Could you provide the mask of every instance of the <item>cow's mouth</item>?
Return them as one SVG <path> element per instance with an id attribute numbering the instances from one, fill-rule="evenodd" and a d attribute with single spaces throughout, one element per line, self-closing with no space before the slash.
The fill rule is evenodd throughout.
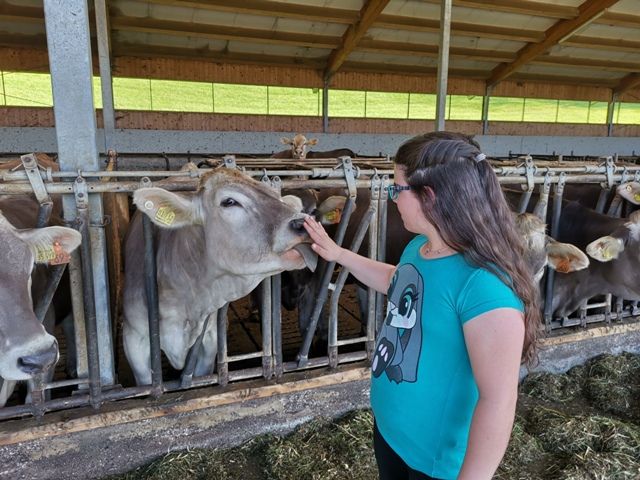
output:
<path id="1" fill-rule="evenodd" d="M 299 243 L 293 247 L 302 257 L 306 265 L 312 272 L 316 269 L 318 261 L 318 257 L 316 253 L 312 249 L 310 243 Z"/>

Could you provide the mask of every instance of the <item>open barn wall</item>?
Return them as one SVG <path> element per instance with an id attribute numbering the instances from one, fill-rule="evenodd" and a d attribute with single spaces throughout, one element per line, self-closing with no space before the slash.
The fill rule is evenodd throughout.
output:
<path id="1" fill-rule="evenodd" d="M 139 130 L 182 130 L 219 132 L 224 131 L 246 132 L 249 136 L 254 132 L 309 133 L 322 131 L 322 118 L 309 116 L 218 114 L 206 113 L 116 110 L 116 128 Z M 435 130 L 435 120 L 382 119 L 374 118 L 333 118 L 329 119 L 329 132 L 335 134 L 404 134 L 409 135 Z M 522 122 L 492 121 L 489 125 L 489 134 L 496 135 L 581 136 L 607 136 L 607 126 L 601 124 Z M 54 127 L 53 108 L 44 107 L 0 107 L 0 127 Z M 482 134 L 482 121 L 450 120 L 446 122 L 447 130 L 476 135 Z M 640 136 L 640 125 L 625 125 L 615 124 L 613 130 L 613 136 Z M 99 109 L 96 118 L 98 126 L 102 127 L 102 115 Z M 277 143 L 264 152 L 280 149 Z"/>
<path id="2" fill-rule="evenodd" d="M 281 149 L 279 142 L 282 131 L 261 132 L 239 131 L 199 131 L 119 129 L 114 133 L 113 146 L 119 153 L 152 153 L 183 154 L 189 152 L 196 154 L 246 154 L 267 153 Z M 493 156 L 506 156 L 512 153 L 594 155 L 639 155 L 640 149 L 637 137 L 558 136 L 502 135 L 476 135 L 486 154 Z M 399 145 L 415 134 L 432 130 L 426 127 L 418 132 L 406 134 L 361 133 L 328 134 L 305 132 L 319 139 L 322 149 L 328 149 L 348 147 L 361 156 L 394 155 Z M 20 154 L 33 151 L 56 152 L 57 148 L 54 128 L 30 127 L 0 127 L 0 154 Z M 98 137 L 102 137 L 102 130 L 98 130 Z"/>
<path id="3" fill-rule="evenodd" d="M 209 60 L 166 58 L 146 58 L 119 56 L 113 59 L 112 75 L 122 77 L 226 83 L 255 85 L 259 84 L 277 86 L 319 88 L 324 87 L 321 71 L 306 66 L 278 66 L 219 63 Z M 368 72 L 350 71 L 346 68 L 334 76 L 329 88 L 391 92 L 436 93 L 436 73 L 411 74 L 388 72 Z M 575 100 L 611 101 L 612 91 L 610 87 L 594 85 L 594 81 L 585 76 L 583 84 L 534 81 L 506 80 L 497 85 L 491 95 L 495 96 Z M 0 47 L 0 64 L 4 70 L 49 73 L 47 51 L 36 49 L 12 48 Z M 448 80 L 448 94 L 485 95 L 485 80 L 480 78 L 461 78 L 452 74 Z M 619 101 L 637 102 L 640 97 L 640 87 L 624 92 Z M 98 75 L 98 61 L 93 61 L 94 73 Z"/>

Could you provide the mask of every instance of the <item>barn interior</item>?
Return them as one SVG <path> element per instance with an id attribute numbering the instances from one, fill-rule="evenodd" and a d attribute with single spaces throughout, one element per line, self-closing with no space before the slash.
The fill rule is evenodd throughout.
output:
<path id="1" fill-rule="evenodd" d="M 308 390 L 318 412 L 337 414 L 366 403 L 368 349 L 374 337 L 373 316 L 382 314 L 383 298 L 369 299 L 369 329 L 361 329 L 355 287 L 347 285 L 337 305 L 335 350 L 298 351 L 307 340 L 297 327 L 297 312 L 279 311 L 274 280 L 267 286 L 270 298 L 257 319 L 248 299 L 233 303 L 217 327 L 226 329 L 223 369 L 200 379 L 172 370 L 158 349 L 161 373 L 150 386 L 136 386 L 126 364 L 121 341 L 123 242 L 134 209 L 130 196 L 136 189 L 162 181 L 175 191 L 194 190 L 197 178 L 176 172 L 190 161 L 205 169 L 220 165 L 239 168 L 277 189 L 303 185 L 321 189 L 355 185 L 380 192 L 392 181 L 394 152 L 407 138 L 439 129 L 473 135 L 507 185 L 530 197 L 545 188 L 558 195 L 558 185 L 587 183 L 612 193 L 619 184 L 640 179 L 640 5 L 638 0 L 343 0 L 130 0 L 0 0 L 0 163 L 6 165 L 27 154 L 43 151 L 57 161 L 59 173 L 41 165 L 42 191 L 63 195 L 64 217 L 69 222 L 85 214 L 94 311 L 77 317 L 75 338 L 59 340 L 63 359 L 57 364 L 56 377 L 30 405 L 21 392 L 1 412 L 0 445 L 19 450 L 24 441 L 35 451 L 45 438 L 57 437 L 65 454 L 55 463 L 61 473 L 91 457 L 90 449 L 69 461 L 81 443 L 79 436 L 63 446 L 65 430 L 97 439 L 105 422 L 120 427 L 122 461 L 112 458 L 107 471 L 122 471 L 123 462 L 142 462 L 158 452 L 137 450 L 135 425 L 165 415 L 168 430 L 180 428 L 175 413 L 189 415 L 193 434 L 199 409 L 211 415 L 189 445 L 234 444 L 256 431 L 283 430 L 312 416 L 304 404 Z M 588 306 L 566 318 L 545 317 L 549 355 L 538 368 L 559 372 L 604 351 L 638 351 L 637 304 L 603 293 Z M 274 160 L 271 155 L 286 148 L 279 140 L 300 133 L 320 141 L 310 150 L 352 149 L 354 159 Z M 0 194 L 31 193 L 37 188 L 20 166 L 0 176 Z M 372 200 L 377 212 L 366 237 L 379 249 L 385 242 L 386 194 Z M 36 100 L 14 94 L 15 78 L 27 74 L 49 85 L 48 93 Z M 256 92 L 265 106 L 243 109 L 241 97 L 220 106 L 229 85 L 237 92 Z M 255 408 L 277 413 L 270 423 L 255 412 L 235 420 L 232 406 L 246 400 Z M 77 372 L 70 377 L 65 370 L 66 342 L 77 343 Z M 70 271 L 81 301 L 84 276 L 80 258 Z M 189 88 L 198 102 L 179 106 L 171 99 Z M 267 403 L 285 391 L 290 393 L 283 411 Z M 304 96 L 306 104 L 291 104 L 292 94 Z M 125 99 L 125 88 L 133 88 L 135 102 Z M 626 216 L 632 207 L 625 206 L 611 215 Z M 345 99 L 357 104 L 352 110 L 340 107 Z M 81 214 L 78 192 L 88 196 Z M 233 440 L 223 433 L 232 422 Z M 175 448 L 160 440 L 158 449 Z M 336 283 L 338 272 L 326 282 Z"/>

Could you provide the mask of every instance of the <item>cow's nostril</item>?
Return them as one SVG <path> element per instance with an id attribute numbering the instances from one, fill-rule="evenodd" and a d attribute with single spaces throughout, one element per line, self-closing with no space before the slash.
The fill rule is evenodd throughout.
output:
<path id="1" fill-rule="evenodd" d="M 297 232 L 303 232 L 305 231 L 304 227 L 304 223 L 305 219 L 303 218 L 296 218 L 298 219 L 291 220 L 289 224 L 292 229 Z"/>
<path id="2" fill-rule="evenodd" d="M 56 345 L 54 343 L 52 347 L 42 352 L 36 354 L 23 356 L 18 359 L 18 368 L 28 374 L 35 374 L 43 372 L 47 368 L 51 366 L 56 361 L 58 353 Z"/>

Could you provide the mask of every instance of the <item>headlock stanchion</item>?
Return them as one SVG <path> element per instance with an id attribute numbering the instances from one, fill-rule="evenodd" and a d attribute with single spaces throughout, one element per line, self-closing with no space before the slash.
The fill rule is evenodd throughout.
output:
<path id="1" fill-rule="evenodd" d="M 163 380 L 159 326 L 159 295 L 157 281 L 157 258 L 153 242 L 154 225 L 146 215 L 142 215 L 142 232 L 145 247 L 144 268 L 148 312 L 151 384 L 110 388 L 101 384 L 93 279 L 90 260 L 92 253 L 90 230 L 88 195 L 109 192 L 131 193 L 142 187 L 151 186 L 151 179 L 162 179 L 162 188 L 173 191 L 195 191 L 199 179 L 208 169 L 181 171 L 126 170 L 95 172 L 52 172 L 33 165 L 34 156 L 23 156 L 23 170 L 0 171 L 0 194 L 35 194 L 41 205 L 39 227 L 50 213 L 46 200 L 53 194 L 74 195 L 77 207 L 77 224 L 71 223 L 82 232 L 82 249 L 73 253 L 70 267 L 76 334 L 86 345 L 78 344 L 78 360 L 86 363 L 79 378 L 49 381 L 44 377 L 36 378 L 32 404 L 0 408 L 0 420 L 30 415 L 41 416 L 46 412 L 82 406 L 100 407 L 104 402 L 149 395 L 159 396 L 165 392 L 206 385 L 224 385 L 246 379 L 287 380 L 295 370 L 325 367 L 333 368 L 369 359 L 375 343 L 375 333 L 383 320 L 384 297 L 370 290 L 362 321 L 366 321 L 366 335 L 342 333 L 341 295 L 349 272 L 343 267 L 332 284 L 335 265 L 321 262 L 316 277 L 315 305 L 296 360 L 292 360 L 296 352 L 289 349 L 283 354 L 283 321 L 281 308 L 282 280 L 280 274 L 263 281 L 261 307 L 261 344 L 249 353 L 228 355 L 227 306 L 203 319 L 197 339 L 188 354 L 181 377 Z M 357 252 L 368 234 L 369 257 L 384 261 L 387 242 L 394 241 L 387 234 L 388 199 L 385 188 L 391 183 L 392 165 L 389 161 L 366 160 L 356 165 L 348 158 L 341 158 L 338 163 L 325 161 L 288 163 L 277 159 L 245 160 L 227 155 L 217 164 L 240 170 L 275 189 L 346 189 L 348 194 L 334 240 L 342 244 L 354 211 L 358 191 L 370 193 L 370 202 L 362 218 L 349 231 L 356 231 L 348 247 Z M 512 161 L 492 163 L 501 185 L 517 185 L 522 190 L 518 210 L 527 210 L 536 191 L 539 195 L 533 213 L 546 221 L 550 196 L 552 201 L 550 232 L 553 237 L 558 233 L 565 184 L 599 185 L 603 188 L 597 205 L 600 210 L 618 216 L 625 211 L 624 202 L 615 197 L 607 207 L 613 189 L 627 180 L 640 181 L 640 164 L 618 164 L 613 157 L 591 162 L 541 161 L 529 156 Z M 585 303 L 576 316 L 560 319 L 552 317 L 554 272 L 548 269 L 545 290 L 544 320 L 547 331 L 561 331 L 565 327 L 621 320 L 638 314 L 637 304 L 629 307 L 618 297 L 612 310 L 610 295 L 602 302 Z M 323 307 L 329 297 L 329 331 L 326 356 L 308 356 Z M 210 334 L 217 343 L 216 373 L 201 374 L 196 360 Z M 34 308 L 38 318 L 43 318 L 65 267 L 56 267 L 45 293 Z M 47 394 L 63 387 L 77 387 L 77 391 L 71 396 L 48 399 Z M 340 351 L 342 346 L 349 346 L 350 354 Z M 591 313 L 596 307 L 603 310 Z"/>

